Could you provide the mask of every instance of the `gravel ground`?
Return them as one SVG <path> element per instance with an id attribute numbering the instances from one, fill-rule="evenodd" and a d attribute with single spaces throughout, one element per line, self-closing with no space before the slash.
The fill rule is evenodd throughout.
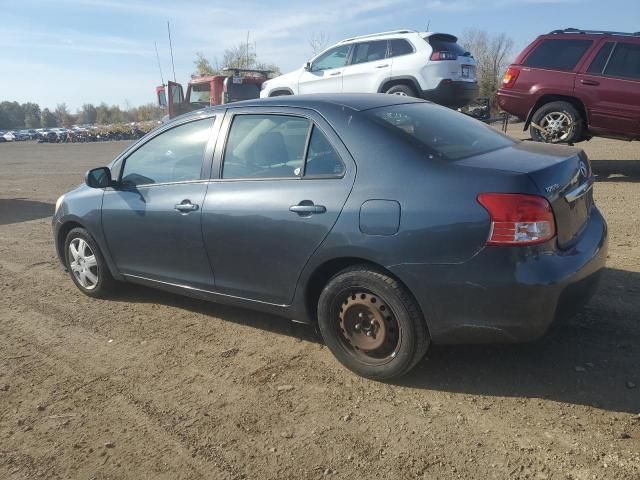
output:
<path id="1" fill-rule="evenodd" d="M 353 478 L 384 479 L 640 479 L 640 247 L 637 236 L 640 225 L 640 144 L 596 139 L 580 145 L 588 152 L 598 176 L 595 198 L 609 223 L 611 237 L 609 262 L 599 292 L 583 315 L 556 327 L 540 341 L 524 345 L 434 347 L 412 374 L 394 383 L 376 383 L 355 376 L 339 366 L 312 328 L 251 311 L 220 306 L 131 285 L 110 302 L 81 296 L 55 259 L 49 221 L 57 196 L 82 181 L 84 170 L 108 162 L 126 143 L 54 145 L 27 143 L 0 144 L 0 478 L 261 479 Z M 516 125 L 509 133 L 522 137 Z"/>

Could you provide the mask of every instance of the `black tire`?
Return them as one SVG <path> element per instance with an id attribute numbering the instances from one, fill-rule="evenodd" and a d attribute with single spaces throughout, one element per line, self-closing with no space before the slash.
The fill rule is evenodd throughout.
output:
<path id="1" fill-rule="evenodd" d="M 570 103 L 563 101 L 557 101 L 548 103 L 538 108 L 533 115 L 531 120 L 530 133 L 532 139 L 538 142 L 551 143 L 564 143 L 571 144 L 579 142 L 583 138 L 584 124 L 584 120 L 578 110 Z M 569 129 L 554 131 L 550 129 L 547 135 L 533 124 L 546 129 L 548 124 L 545 119 L 547 116 L 568 117 L 572 125 Z"/>
<path id="2" fill-rule="evenodd" d="M 67 235 L 64 245 L 65 260 L 67 269 L 73 281 L 81 292 L 91 297 L 98 298 L 104 298 L 114 291 L 117 285 L 117 281 L 112 276 L 101 252 L 95 241 L 88 232 L 83 228 L 78 227 L 71 230 Z M 95 267 L 92 261 L 83 261 L 81 267 L 73 257 L 70 246 L 73 242 L 78 252 L 77 243 L 83 240 L 89 248 L 83 251 L 83 255 L 85 254 L 92 253 L 95 260 Z M 83 273 L 78 271 L 79 267 L 85 269 L 85 277 L 88 278 L 87 270 L 98 279 L 95 283 L 90 280 L 84 286 L 81 279 Z"/>
<path id="3" fill-rule="evenodd" d="M 405 287 L 393 278 L 367 265 L 358 265 L 344 270 L 332 277 L 320 294 L 318 305 L 318 322 L 320 331 L 326 344 L 338 360 L 347 368 L 364 377 L 378 380 L 389 379 L 403 375 L 413 368 L 424 356 L 428 348 L 430 341 L 424 318 L 415 300 Z M 376 338 L 366 339 L 370 335 L 363 335 L 363 327 L 348 325 L 349 319 L 353 320 L 357 308 L 369 308 L 382 313 L 384 328 L 375 323 L 376 317 L 369 323 L 378 326 L 377 333 L 383 332 L 379 340 L 383 342 L 381 346 L 369 351 L 356 347 L 361 342 L 375 342 Z M 353 333 L 349 340 L 347 330 Z M 362 319 L 362 313 L 356 316 Z"/>
<path id="4" fill-rule="evenodd" d="M 412 97 L 417 97 L 417 93 L 415 91 L 411 86 L 403 84 L 399 84 L 393 86 L 386 90 L 385 94 L 390 94 L 407 96 Z"/>

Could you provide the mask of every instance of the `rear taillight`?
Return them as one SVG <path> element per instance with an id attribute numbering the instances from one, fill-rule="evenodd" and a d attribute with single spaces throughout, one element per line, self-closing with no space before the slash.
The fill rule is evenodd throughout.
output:
<path id="1" fill-rule="evenodd" d="M 445 51 L 435 51 L 431 54 L 430 59 L 434 61 L 447 60 L 456 60 L 457 58 L 457 54 L 451 52 Z"/>
<path id="2" fill-rule="evenodd" d="M 493 246 L 530 245 L 546 242 L 554 237 L 556 232 L 554 215 L 549 203 L 545 198 L 533 195 L 494 193 L 485 193 L 478 195 L 477 200 L 489 213 L 491 220 L 491 229 L 487 245 Z"/>
<path id="3" fill-rule="evenodd" d="M 519 69 L 513 67 L 509 67 L 506 71 L 503 77 L 502 82 L 502 87 L 507 88 L 512 88 L 515 83 L 519 75 L 520 71 Z"/>

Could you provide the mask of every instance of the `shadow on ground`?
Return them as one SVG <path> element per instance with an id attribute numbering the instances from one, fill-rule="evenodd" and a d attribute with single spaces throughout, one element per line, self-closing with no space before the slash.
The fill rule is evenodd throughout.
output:
<path id="1" fill-rule="evenodd" d="M 602 277 L 599 291 L 585 311 L 571 320 L 557 325 L 542 339 L 528 344 L 479 346 L 432 346 L 426 358 L 408 375 L 394 382 L 399 385 L 423 389 L 470 394 L 527 398 L 542 398 L 569 404 L 586 405 L 613 411 L 640 413 L 640 317 L 640 274 L 607 268 Z M 278 334 L 283 334 L 311 342 L 322 343 L 314 326 L 294 324 L 282 318 L 239 308 L 220 305 L 132 285 L 117 297 L 123 301 L 165 304 Z M 639 386 L 635 388 L 628 388 L 627 381 Z"/>
<path id="2" fill-rule="evenodd" d="M 54 214 L 54 204 L 22 199 L 0 199 L 0 225 L 4 225 L 49 217 Z"/>
<path id="3" fill-rule="evenodd" d="M 640 182 L 640 160 L 592 160 L 591 163 L 593 172 L 596 176 L 596 180 L 600 182 Z"/>

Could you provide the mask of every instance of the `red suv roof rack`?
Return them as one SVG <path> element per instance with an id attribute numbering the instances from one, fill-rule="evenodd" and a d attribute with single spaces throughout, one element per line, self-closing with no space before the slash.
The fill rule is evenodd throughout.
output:
<path id="1" fill-rule="evenodd" d="M 597 34 L 606 35 L 629 36 L 640 36 L 640 32 L 632 32 L 634 33 L 626 32 L 605 31 L 595 30 L 585 30 L 574 28 L 565 28 L 565 29 L 552 30 L 549 34 Z"/>

